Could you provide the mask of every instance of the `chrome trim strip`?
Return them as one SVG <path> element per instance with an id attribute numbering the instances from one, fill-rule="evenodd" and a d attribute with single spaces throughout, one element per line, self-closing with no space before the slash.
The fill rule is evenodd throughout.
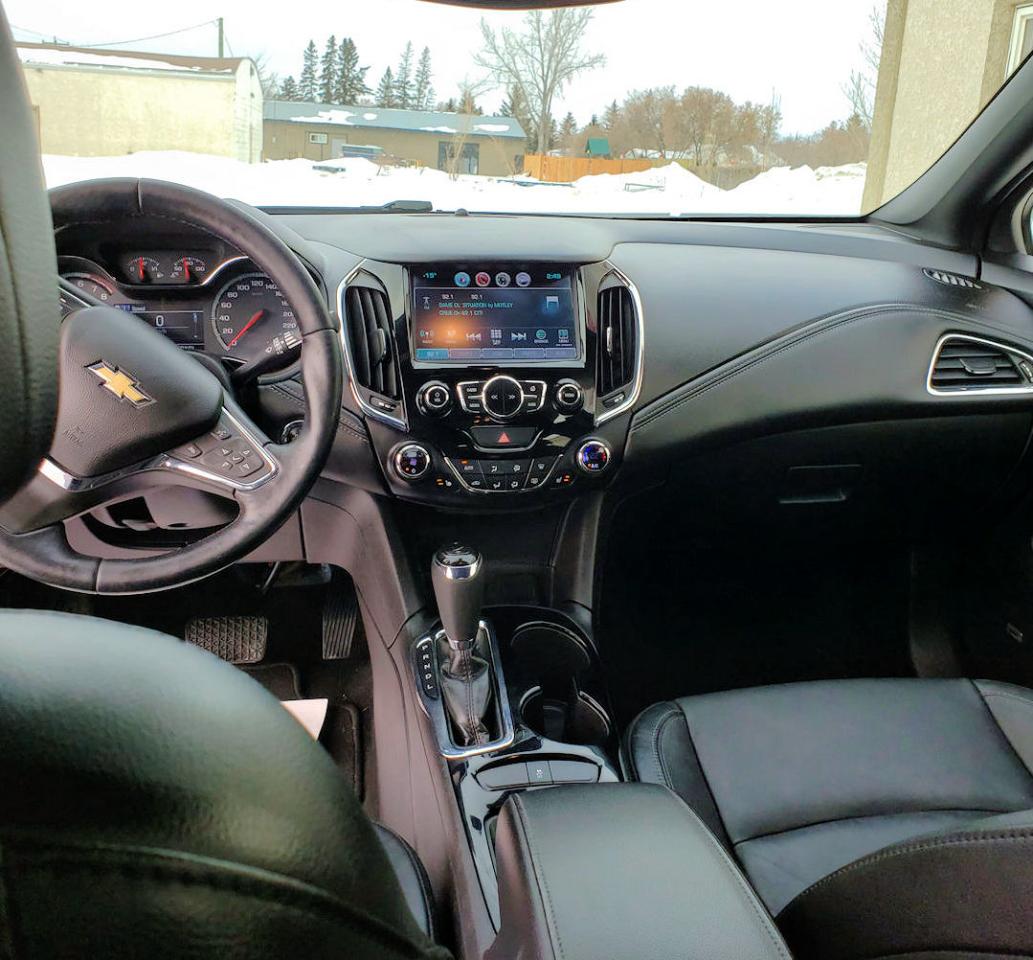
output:
<path id="1" fill-rule="evenodd" d="M 493 629 L 488 621 L 480 620 L 480 627 L 487 637 L 488 654 L 494 677 L 494 700 L 498 704 L 501 729 L 500 737 L 486 744 L 466 747 L 456 746 L 452 740 L 440 682 L 440 665 L 438 654 L 440 643 L 447 640 L 443 629 L 421 636 L 413 646 L 411 659 L 415 664 L 415 655 L 420 646 L 428 641 L 432 642 L 433 656 L 439 695 L 435 698 L 428 697 L 424 692 L 421 685 L 417 684 L 418 695 L 422 706 L 432 723 L 441 756 L 448 760 L 458 761 L 504 749 L 514 742 L 516 734 L 496 637 Z"/>
<path id="2" fill-rule="evenodd" d="M 608 275 L 613 274 L 630 292 L 636 313 L 636 353 L 635 374 L 624 401 L 611 409 L 604 408 L 595 416 L 595 425 L 598 426 L 633 407 L 637 401 L 641 391 L 644 368 L 644 352 L 645 341 L 644 316 L 641 298 L 637 287 L 628 277 L 608 260 L 604 264 L 610 269 Z M 593 379 L 597 382 L 597 368 L 593 373 Z M 599 288 L 597 288 L 596 310 L 597 309 Z M 602 404 L 597 396 L 597 404 Z"/>
<path id="3" fill-rule="evenodd" d="M 403 415 L 399 418 L 379 410 L 363 400 L 356 387 L 356 373 L 347 328 L 345 308 L 345 293 L 348 287 L 361 271 L 367 261 L 364 257 L 341 282 L 338 286 L 336 294 L 340 339 L 347 369 L 349 385 L 355 401 L 361 410 L 370 417 L 397 429 L 408 432 L 408 426 L 403 389 L 399 405 Z M 398 373 L 401 381 L 402 372 L 400 362 Z M 397 358 L 397 343 L 394 343 L 395 354 Z M 389 310 L 390 314 L 390 301 L 388 301 Z"/>
<path id="4" fill-rule="evenodd" d="M 449 580 L 458 581 L 472 579 L 478 575 L 482 566 L 482 560 L 479 556 L 473 563 L 461 566 L 451 566 L 440 562 L 435 555 L 434 565 L 443 570 L 445 578 Z"/>
<path id="5" fill-rule="evenodd" d="M 1033 364 L 1033 355 L 1015 347 L 981 337 L 952 333 L 941 336 L 937 342 L 932 355 L 926 380 L 926 390 L 930 395 L 942 398 L 967 399 L 976 399 L 988 396 L 1008 396 L 1033 394 L 1033 384 L 1020 385 L 1009 387 L 975 387 L 968 389 L 947 390 L 933 386 L 932 380 L 936 363 L 943 348 L 949 341 L 963 341 L 979 344 L 1019 356 Z"/>

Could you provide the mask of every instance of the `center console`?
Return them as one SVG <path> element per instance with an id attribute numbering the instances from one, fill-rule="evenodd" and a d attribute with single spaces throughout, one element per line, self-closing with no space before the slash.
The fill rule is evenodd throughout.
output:
<path id="1" fill-rule="evenodd" d="M 366 414 L 388 486 L 400 498 L 439 504 L 490 507 L 536 506 L 582 487 L 607 481 L 621 461 L 627 418 L 641 382 L 641 306 L 631 283 L 608 263 L 537 262 L 471 258 L 466 260 L 404 265 L 366 263 L 347 280 L 341 298 L 345 350 L 356 398 Z"/>

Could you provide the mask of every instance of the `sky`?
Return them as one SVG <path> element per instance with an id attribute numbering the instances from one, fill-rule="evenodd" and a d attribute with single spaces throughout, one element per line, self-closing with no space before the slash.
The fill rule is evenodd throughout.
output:
<path id="1" fill-rule="evenodd" d="M 850 113 L 842 88 L 851 71 L 864 66 L 859 44 L 870 35 L 869 14 L 878 0 L 625 0 L 597 7 L 583 45 L 590 51 L 606 54 L 607 66 L 577 77 L 563 93 L 554 111 L 559 120 L 569 109 L 581 125 L 632 90 L 662 85 L 715 87 L 739 101 L 770 102 L 774 92 L 781 100 L 783 134 L 812 133 Z M 286 3 L 249 0 L 179 0 L 174 3 L 116 3 L 109 0 L 8 0 L 3 4 L 18 40 L 58 39 L 84 45 L 133 40 L 192 26 L 222 15 L 229 49 L 234 55 L 265 56 L 272 70 L 283 76 L 300 73 L 302 51 L 311 37 L 321 50 L 329 34 L 353 37 L 372 88 L 388 65 L 394 68 L 408 39 L 418 50 L 430 46 L 437 99 L 455 95 L 460 81 L 484 79 L 472 58 L 481 45 L 479 22 L 483 15 L 492 26 L 519 27 L 523 12 L 487 12 L 413 0 L 290 0 Z M 203 55 L 217 54 L 217 27 L 209 24 L 168 37 L 119 44 L 112 49 Z M 487 114 L 498 109 L 504 91 L 489 90 L 477 100 Z"/>

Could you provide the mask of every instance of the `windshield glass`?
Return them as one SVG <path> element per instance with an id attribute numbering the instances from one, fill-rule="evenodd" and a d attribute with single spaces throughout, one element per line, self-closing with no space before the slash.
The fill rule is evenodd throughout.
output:
<path id="1" fill-rule="evenodd" d="M 34 110 L 48 185 L 111 175 L 171 179 L 259 205 L 493 211 L 643 215 L 853 216 L 872 210 L 905 188 L 935 162 L 1033 48 L 1033 4 L 1008 0 L 889 0 L 752 0 L 731 4 L 673 0 L 633 0 L 541 12 L 494 12 L 408 0 L 329 3 L 299 0 L 274 8 L 244 0 L 226 0 L 216 8 L 193 0 L 164 4 L 11 0 L 7 5 Z"/>

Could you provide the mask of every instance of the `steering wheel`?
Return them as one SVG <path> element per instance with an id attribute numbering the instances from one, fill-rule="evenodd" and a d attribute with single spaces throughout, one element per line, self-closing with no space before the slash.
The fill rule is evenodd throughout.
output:
<path id="1" fill-rule="evenodd" d="M 66 589 L 103 594 L 137 593 L 171 588 L 203 578 L 238 560 L 272 534 L 301 502 L 326 462 L 339 420 L 343 372 L 339 335 L 323 297 L 303 264 L 273 232 L 245 209 L 186 186 L 143 179 L 114 179 L 79 183 L 55 189 L 50 196 L 55 222 L 90 222 L 101 232 L 106 224 L 138 216 L 196 226 L 240 250 L 276 282 L 293 309 L 302 339 L 300 371 L 305 391 L 305 419 L 300 434 L 288 445 L 273 444 L 237 404 L 215 375 L 150 326 L 122 310 L 96 305 L 73 312 L 62 324 L 56 377 L 58 389 L 56 423 L 49 452 L 27 482 L 0 508 L 0 563 L 33 579 Z M 170 482 L 234 498 L 239 512 L 232 522 L 192 544 L 155 556 L 110 560 L 80 555 L 69 543 L 63 522 L 100 504 Z"/>

